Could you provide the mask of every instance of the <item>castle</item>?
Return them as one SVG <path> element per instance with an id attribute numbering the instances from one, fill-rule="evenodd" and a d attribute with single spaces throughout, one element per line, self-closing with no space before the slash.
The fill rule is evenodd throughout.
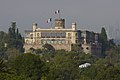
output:
<path id="1" fill-rule="evenodd" d="M 94 54 L 99 56 L 101 53 L 101 44 L 99 42 L 99 33 L 97 33 L 90 31 L 83 31 L 76 29 L 77 25 L 76 23 L 72 23 L 71 27 L 70 29 L 66 29 L 65 26 L 65 19 L 55 19 L 54 24 L 54 28 L 47 29 L 43 29 L 39 28 L 38 27 L 36 23 L 33 24 L 32 29 L 33 30 L 25 30 L 25 45 L 24 43 L 25 52 L 28 52 L 31 47 L 36 49 L 38 48 L 42 48 L 43 45 L 47 43 L 53 46 L 56 50 L 63 49 L 67 51 L 71 51 L 72 49 L 72 45 L 76 45 L 79 46 L 79 50 L 81 50 L 87 54 Z"/>

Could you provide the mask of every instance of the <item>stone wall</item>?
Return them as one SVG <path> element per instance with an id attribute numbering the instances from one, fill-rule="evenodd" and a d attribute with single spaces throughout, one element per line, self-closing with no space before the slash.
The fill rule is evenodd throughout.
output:
<path id="1" fill-rule="evenodd" d="M 69 44 L 50 44 L 56 49 L 54 50 L 58 50 L 63 49 L 67 51 L 71 51 L 71 45 Z M 43 48 L 41 47 L 45 44 L 24 44 L 25 52 L 25 53 L 29 52 L 30 47 L 31 48 L 38 49 L 39 48 Z"/>
<path id="2" fill-rule="evenodd" d="M 81 45 L 83 52 L 85 52 L 87 54 L 91 54 L 95 55 L 99 57 L 101 56 L 101 44 L 82 44 L 82 47 Z"/>

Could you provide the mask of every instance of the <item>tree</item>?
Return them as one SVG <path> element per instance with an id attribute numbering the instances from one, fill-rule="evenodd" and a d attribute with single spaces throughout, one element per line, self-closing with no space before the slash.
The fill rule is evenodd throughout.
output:
<path id="1" fill-rule="evenodd" d="M 4 45 L 8 40 L 8 34 L 2 31 L 0 31 L 0 46 L 4 46 Z"/>
<path id="2" fill-rule="evenodd" d="M 15 48 L 21 52 L 24 52 L 23 46 L 24 42 L 23 38 L 19 32 L 18 28 L 16 26 L 16 22 L 12 22 L 11 26 L 8 30 L 8 33 L 9 39 L 7 43 L 8 43 L 8 47 L 11 48 Z"/>
<path id="3" fill-rule="evenodd" d="M 4 70 L 5 68 L 4 60 L 0 58 L 0 73 L 6 71 Z"/>
<path id="4" fill-rule="evenodd" d="M 114 43 L 114 39 L 110 39 L 109 42 L 109 48 L 113 48 L 116 44 Z"/>
<path id="5" fill-rule="evenodd" d="M 106 31 L 104 27 L 102 27 L 100 36 L 101 40 L 106 41 L 107 41 L 107 36 Z"/>
<path id="6" fill-rule="evenodd" d="M 50 60 L 48 64 L 49 64 L 50 68 L 49 66 L 49 72 L 47 78 L 49 80 L 72 80 L 79 79 L 79 74 L 80 76 L 79 72 L 79 70 L 78 66 L 77 66 L 73 63 L 76 63 L 74 61 L 76 60 L 72 60 L 67 54 L 62 52 L 63 51 L 60 51 L 56 53 L 54 57 Z"/>
<path id="7" fill-rule="evenodd" d="M 98 41 L 102 43 L 102 56 L 105 57 L 105 52 L 108 48 L 109 46 L 108 45 L 108 41 L 106 32 L 105 28 L 102 27 L 100 35 L 100 40 Z"/>
<path id="8" fill-rule="evenodd" d="M 21 54 L 20 53 L 16 48 L 8 48 L 5 53 L 5 58 L 6 60 L 10 60 L 14 59 Z"/>
<path id="9" fill-rule="evenodd" d="M 72 51 L 75 51 L 80 52 L 81 50 L 80 49 L 80 45 L 76 44 L 72 44 L 71 47 Z"/>
<path id="10" fill-rule="evenodd" d="M 119 74 L 120 76 L 120 67 L 118 65 L 117 67 L 115 66 L 116 67 L 110 66 L 103 69 L 101 68 L 99 68 L 103 71 L 98 71 L 97 69 L 97 74 L 94 79 L 95 80 L 119 80 L 120 78 Z"/>
<path id="11" fill-rule="evenodd" d="M 42 69 L 43 63 L 40 59 L 39 56 L 35 56 L 37 55 L 26 53 L 28 54 L 23 54 L 19 56 L 14 60 L 10 63 L 9 62 L 10 65 L 8 66 L 11 66 L 11 70 L 12 68 L 14 72 L 15 70 L 15 74 L 18 76 L 24 75 L 26 77 L 31 79 L 32 80 L 40 80 L 41 79 Z"/>

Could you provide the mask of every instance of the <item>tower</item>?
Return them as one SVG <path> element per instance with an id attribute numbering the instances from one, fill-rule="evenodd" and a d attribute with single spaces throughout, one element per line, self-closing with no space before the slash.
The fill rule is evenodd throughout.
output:
<path id="1" fill-rule="evenodd" d="M 55 29 L 64 29 L 65 27 L 65 19 L 55 19 Z"/>
<path id="2" fill-rule="evenodd" d="M 37 42 L 36 41 L 36 34 L 37 24 L 35 23 L 34 22 L 32 27 L 33 29 L 33 43 Z"/>
<path id="3" fill-rule="evenodd" d="M 76 23 L 72 23 L 72 29 L 75 30 L 76 30 Z"/>
<path id="4" fill-rule="evenodd" d="M 33 23 L 32 27 L 33 29 L 33 33 L 35 31 L 37 27 L 37 23 Z"/>

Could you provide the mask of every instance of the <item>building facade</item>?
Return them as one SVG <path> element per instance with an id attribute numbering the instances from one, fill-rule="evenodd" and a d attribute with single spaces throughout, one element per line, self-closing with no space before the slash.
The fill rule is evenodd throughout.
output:
<path id="1" fill-rule="evenodd" d="M 99 47 L 99 53 L 101 53 L 101 49 L 100 47 L 101 47 L 98 41 L 99 35 L 100 34 L 88 31 L 85 31 L 77 30 L 76 26 L 77 27 L 76 23 L 72 23 L 71 27 L 70 29 L 66 29 L 65 26 L 65 20 L 63 19 L 55 19 L 54 24 L 54 28 L 46 29 L 44 29 L 38 28 L 37 24 L 34 23 L 32 27 L 32 30 L 25 30 L 25 45 L 24 43 L 25 52 L 28 52 L 31 47 L 36 49 L 37 48 L 42 48 L 43 45 L 47 43 L 47 44 L 51 44 L 56 50 L 63 49 L 65 49 L 67 51 L 71 51 L 72 49 L 71 45 L 74 44 L 79 45 L 81 50 L 87 54 L 88 53 L 93 53 L 93 52 L 95 48 L 92 47 L 96 46 L 100 46 Z M 88 50 L 84 49 L 84 48 L 88 47 L 90 48 Z"/>

